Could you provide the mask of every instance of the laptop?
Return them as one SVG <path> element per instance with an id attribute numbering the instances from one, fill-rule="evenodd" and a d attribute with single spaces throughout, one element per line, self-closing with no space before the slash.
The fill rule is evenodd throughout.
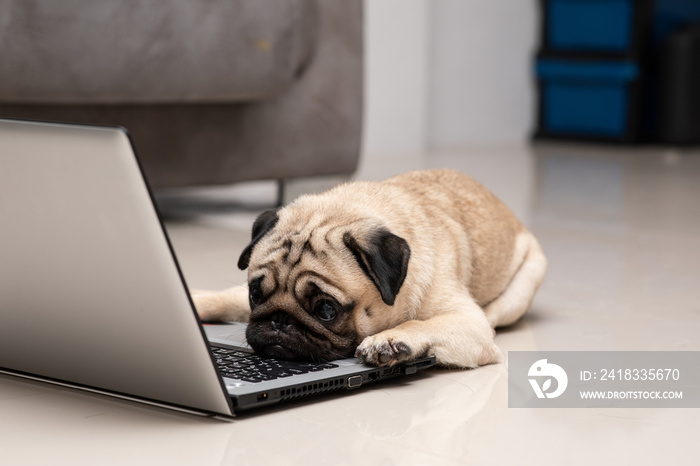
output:
<path id="1" fill-rule="evenodd" d="M 0 368 L 0 372 L 221 419 L 232 419 L 237 412 L 313 395 L 346 392 L 389 377 L 412 374 L 436 364 L 432 356 L 394 367 L 368 367 L 353 359 L 316 364 L 270 360 L 255 355 L 245 343 L 245 324 L 203 326 L 196 314 L 181 271 L 126 131 L 122 128 L 73 125 L 0 119 Z"/>

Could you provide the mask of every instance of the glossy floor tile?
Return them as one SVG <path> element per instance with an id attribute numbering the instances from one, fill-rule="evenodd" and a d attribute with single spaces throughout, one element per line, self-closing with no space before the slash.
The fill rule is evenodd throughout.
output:
<path id="1" fill-rule="evenodd" d="M 484 465 L 697 464 L 699 456 L 694 442 L 700 429 L 698 409 L 608 408 L 556 409 L 509 409 L 506 363 L 467 371 L 434 370 L 411 379 L 380 384 L 340 397 L 328 397 L 246 415 L 230 425 L 0 376 L 0 455 L 12 464 L 109 464 L 256 465 L 275 464 Z M 657 148 L 624 149 L 590 145 L 540 144 L 531 146 L 387 159 L 381 164 L 361 167 L 360 178 L 378 179 L 412 168 L 452 167 L 469 173 L 495 192 L 538 236 L 549 259 L 548 275 L 529 312 L 519 323 L 498 333 L 497 342 L 504 352 L 528 350 L 675 350 L 700 351 L 700 151 Z M 252 187 L 253 195 L 231 209 L 227 190 L 201 194 L 196 203 L 172 211 L 167 227 L 188 283 L 194 288 L 222 288 L 245 281 L 245 274 L 234 267 L 256 213 L 275 200 L 274 188 Z"/>

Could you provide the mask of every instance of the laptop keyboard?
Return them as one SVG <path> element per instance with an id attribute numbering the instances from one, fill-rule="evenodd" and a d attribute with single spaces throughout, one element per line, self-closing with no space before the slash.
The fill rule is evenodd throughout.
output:
<path id="1" fill-rule="evenodd" d="M 248 352 L 220 347 L 213 347 L 212 351 L 220 371 L 224 377 L 255 383 L 301 374 L 321 371 L 339 366 L 331 363 L 308 363 L 278 360 L 261 357 Z"/>

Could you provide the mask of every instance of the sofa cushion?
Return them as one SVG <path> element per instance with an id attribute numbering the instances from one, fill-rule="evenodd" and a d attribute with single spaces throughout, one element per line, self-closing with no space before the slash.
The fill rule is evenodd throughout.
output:
<path id="1" fill-rule="evenodd" d="M 136 2 L 116 0 L 3 0 L 0 5 L 0 101 L 10 103 L 166 103 L 254 101 L 273 96 L 287 89 L 312 55 L 317 24 L 315 0 L 140 0 Z"/>

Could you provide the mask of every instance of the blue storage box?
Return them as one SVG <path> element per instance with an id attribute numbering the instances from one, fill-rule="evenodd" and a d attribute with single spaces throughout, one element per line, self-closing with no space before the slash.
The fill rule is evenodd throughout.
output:
<path id="1" fill-rule="evenodd" d="M 544 22 L 542 48 L 549 53 L 570 53 L 634 55 L 641 46 L 643 29 L 651 16 L 651 0 L 543 0 L 542 6 Z"/>
<path id="2" fill-rule="evenodd" d="M 675 71 L 661 68 L 667 57 L 661 54 L 670 36 L 700 21 L 700 0 L 539 0 L 542 16 L 541 49 L 537 57 L 536 68 L 539 91 L 539 117 L 536 137 L 580 139 L 627 142 L 652 141 L 658 139 L 662 128 L 679 125 L 662 112 L 678 92 L 677 85 L 670 86 L 659 80 Z"/>
<path id="3" fill-rule="evenodd" d="M 637 64 L 630 61 L 570 60 L 555 58 L 540 58 L 537 62 L 537 74 L 540 90 L 539 121 L 538 136 L 549 137 L 568 137 L 605 140 L 634 141 L 638 139 L 641 108 L 639 82 L 640 71 Z"/>

